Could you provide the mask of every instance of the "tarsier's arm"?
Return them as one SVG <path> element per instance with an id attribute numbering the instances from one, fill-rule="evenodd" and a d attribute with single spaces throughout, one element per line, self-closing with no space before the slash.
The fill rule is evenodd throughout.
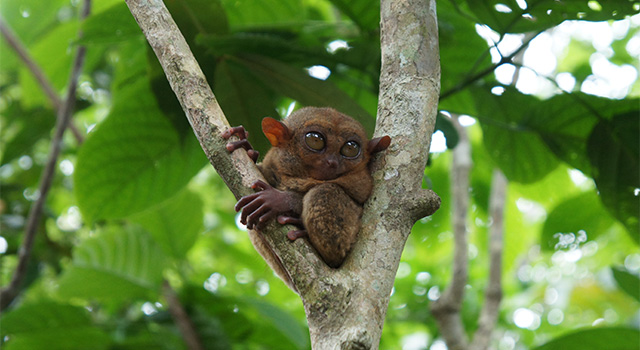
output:
<path id="1" fill-rule="evenodd" d="M 258 192 L 242 197 L 235 206 L 236 211 L 242 210 L 240 221 L 250 229 L 259 229 L 263 227 L 266 222 L 280 215 L 285 215 L 288 217 L 299 217 L 302 211 L 302 194 L 291 191 L 282 191 L 275 188 L 263 181 L 259 180 L 252 184 L 252 189 L 257 190 Z M 249 133 L 241 126 L 230 129 L 223 133 L 222 137 L 227 139 L 234 135 L 238 136 L 241 140 L 228 143 L 226 149 L 231 152 L 237 149 L 244 148 L 247 152 L 252 160 L 256 162 L 259 155 L 252 147 L 246 138 Z"/>

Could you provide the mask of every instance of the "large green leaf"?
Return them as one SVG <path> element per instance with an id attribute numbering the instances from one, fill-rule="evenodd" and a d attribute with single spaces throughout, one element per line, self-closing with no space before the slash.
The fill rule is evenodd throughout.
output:
<path id="1" fill-rule="evenodd" d="M 2 149 L 2 153 L 0 156 L 0 164 L 5 164 L 23 155 L 32 154 L 32 150 L 37 141 L 50 135 L 55 124 L 56 118 L 55 114 L 49 110 L 41 108 L 29 111 L 24 111 L 14 105 L 8 110 L 8 114 L 18 116 L 9 120 L 7 125 L 3 126 L 0 131 L 0 135 L 4 143 Z M 7 137 L 7 130 L 12 130 L 11 135 Z"/>
<path id="2" fill-rule="evenodd" d="M 612 267 L 611 269 L 614 278 L 618 284 L 620 288 L 633 298 L 638 301 L 640 301 L 640 278 L 637 274 L 633 274 L 629 272 L 625 269 L 620 267 Z"/>
<path id="3" fill-rule="evenodd" d="M 202 151 L 194 136 L 190 135 L 182 142 L 175 129 L 158 108 L 149 90 L 148 81 L 141 77 L 119 91 L 111 114 L 89 136 L 79 153 L 75 174 L 75 190 L 79 205 L 85 218 L 89 221 L 100 219 L 119 218 L 127 216 L 161 202 L 177 193 L 201 169 L 205 162 Z"/>
<path id="4" fill-rule="evenodd" d="M 85 241 L 73 251 L 73 263 L 63 274 L 60 280 L 58 293 L 63 297 L 70 298 L 79 298 L 117 303 L 137 298 L 149 298 L 155 295 L 159 289 L 163 270 L 166 264 L 166 258 L 161 249 L 146 232 L 139 228 L 127 227 L 123 228 L 113 227 L 102 232 L 98 235 Z"/>
<path id="5" fill-rule="evenodd" d="M 98 328 L 92 325 L 88 312 L 83 308 L 46 301 L 41 301 L 23 305 L 14 310 L 2 315 L 0 329 L 2 336 L 8 339 L 1 347 L 6 350 L 24 349 L 35 350 L 56 350 L 107 349 L 110 343 L 109 337 Z"/>
<path id="6" fill-rule="evenodd" d="M 610 119 L 616 114 L 631 112 L 638 113 L 638 106 L 640 102 L 636 99 L 618 100 L 613 100 L 576 92 L 570 94 L 564 93 L 543 101 L 531 107 L 531 115 L 536 117 L 527 119 L 527 124 L 538 132 L 549 148 L 553 153 L 568 164 L 580 170 L 587 175 L 591 175 L 591 166 L 587 150 L 587 140 L 597 122 L 602 119 Z"/>
<path id="7" fill-rule="evenodd" d="M 353 22 L 357 24 L 360 29 L 364 31 L 375 31 L 379 28 L 380 20 L 380 1 L 360 0 L 330 0 L 332 4 L 338 8 L 343 13 L 350 18 Z"/>
<path id="8" fill-rule="evenodd" d="M 638 146 L 638 135 L 640 135 L 640 119 L 637 111 L 616 115 L 611 121 L 604 120 L 597 124 L 589 137 L 587 148 L 593 169 L 593 177 L 600 192 L 602 201 L 610 212 L 627 228 L 632 238 L 636 243 L 640 243 L 639 221 L 640 209 L 640 198 L 637 192 L 640 187 L 640 150 Z"/>
<path id="9" fill-rule="evenodd" d="M 77 38 L 79 25 L 74 20 L 63 24 L 56 27 L 45 35 L 35 44 L 30 47 L 30 53 L 34 61 L 39 65 L 55 91 L 61 91 L 68 81 L 69 75 L 71 69 L 72 57 L 75 52 L 74 47 L 71 43 Z M 26 66 L 22 66 L 19 73 L 22 92 L 21 94 L 24 105 L 30 107 L 44 105 L 50 106 L 50 102 L 45 96 L 40 86 Z"/>
<path id="10" fill-rule="evenodd" d="M 588 328 L 571 333 L 554 339 L 541 346 L 534 348 L 534 350 L 602 350 L 637 350 L 640 343 L 640 333 L 637 329 L 625 328 Z"/>
<path id="11" fill-rule="evenodd" d="M 529 120 L 538 117 L 532 113 L 534 107 L 541 102 L 534 97 L 521 94 L 513 89 L 507 89 L 501 96 L 495 95 L 485 89 L 474 89 L 473 94 L 483 132 L 483 142 L 491 157 L 510 181 L 525 183 L 530 183 L 540 180 L 555 168 L 558 164 L 556 157 L 552 154 L 535 130 L 529 127 Z"/>
<path id="12" fill-rule="evenodd" d="M 221 0 L 222 3 L 232 29 L 261 28 L 267 28 L 280 27 L 284 25 L 290 25 L 295 22 L 303 20 L 305 12 L 302 2 L 297 0 L 264 0 L 260 1 L 240 0 Z"/>
<path id="13" fill-rule="evenodd" d="M 335 108 L 361 122 L 369 133 L 373 133 L 374 123 L 374 118 L 348 95 L 328 81 L 313 78 L 303 70 L 269 58 L 256 56 L 244 57 L 241 61 L 261 82 L 277 92 L 296 100 L 305 105 L 322 107 L 326 106 Z"/>
<path id="14" fill-rule="evenodd" d="M 551 250 L 558 244 L 561 234 L 570 234 L 577 238 L 582 234 L 578 232 L 583 230 L 587 240 L 592 240 L 612 226 L 615 222 L 606 211 L 596 193 L 592 192 L 587 192 L 568 199 L 558 205 L 549 213 L 542 230 L 541 243 L 542 249 Z M 558 249 L 563 248 L 567 247 L 558 247 Z"/>
<path id="15" fill-rule="evenodd" d="M 124 2 L 120 2 L 103 11 L 89 17 L 82 25 L 83 35 L 79 42 L 82 44 L 96 44 L 115 43 L 129 39 L 133 37 L 142 35 L 141 31 L 130 12 L 127 6 Z"/>
<path id="16" fill-rule="evenodd" d="M 279 117 L 274 105 L 272 92 L 267 88 L 254 76 L 249 72 L 245 66 L 232 59 L 226 59 L 217 64 L 215 78 L 214 92 L 225 114 L 232 125 L 242 125 L 250 131 L 249 139 L 254 148 L 264 155 L 271 146 L 261 130 L 261 122 L 264 117 Z"/>
<path id="17" fill-rule="evenodd" d="M 186 253 L 194 244 L 202 227 L 203 221 L 203 205 L 202 201 L 198 195 L 188 190 L 183 190 L 177 195 L 156 206 L 135 215 L 130 219 L 140 224 L 150 233 L 166 254 L 179 259 L 184 257 Z"/>

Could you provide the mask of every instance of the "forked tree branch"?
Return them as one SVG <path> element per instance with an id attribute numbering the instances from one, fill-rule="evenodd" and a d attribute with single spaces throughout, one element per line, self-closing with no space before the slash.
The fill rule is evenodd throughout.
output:
<path id="1" fill-rule="evenodd" d="M 322 262 L 305 240 L 290 241 L 285 237 L 290 228 L 273 224 L 265 228 L 260 235 L 278 257 L 291 277 L 304 305 L 309 325 L 313 349 L 377 349 L 393 283 L 405 242 L 415 221 L 422 215 L 431 215 L 439 206 L 439 198 L 431 191 L 420 189 L 436 114 L 440 77 L 437 27 L 435 1 L 411 0 L 401 2 L 384 0 L 381 4 L 381 32 L 382 66 L 376 135 L 390 135 L 393 141 L 386 153 L 377 156 L 373 166 L 376 185 L 363 213 L 363 225 L 353 251 L 340 269 L 332 269 Z M 236 197 L 251 194 L 250 185 L 263 177 L 244 151 L 227 152 L 225 146 L 228 141 L 220 137 L 229 125 L 186 42 L 161 0 L 125 0 L 157 57 L 208 158 Z"/>
<path id="2" fill-rule="evenodd" d="M 68 85 L 68 90 L 66 98 L 57 111 L 57 119 L 54 135 L 51 144 L 48 158 L 40 179 L 39 192 L 39 196 L 30 209 L 25 229 L 23 242 L 18 254 L 18 263 L 9 285 L 0 291 L 0 311 L 3 310 L 11 304 L 15 298 L 19 295 L 26 272 L 42 213 L 43 208 L 49 192 L 52 183 L 59 154 L 61 150 L 62 142 L 62 138 L 72 116 L 76 98 L 76 91 L 78 78 L 82 69 L 84 62 L 86 50 L 85 46 L 79 46 L 75 56 Z M 85 0 L 80 18 L 86 18 L 90 12 L 91 0 Z"/>

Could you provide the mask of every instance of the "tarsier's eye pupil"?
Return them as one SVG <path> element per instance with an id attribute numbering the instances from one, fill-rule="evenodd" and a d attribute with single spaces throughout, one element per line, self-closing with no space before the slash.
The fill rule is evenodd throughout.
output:
<path id="1" fill-rule="evenodd" d="M 310 148 L 314 150 L 319 151 L 323 150 L 325 147 L 325 140 L 323 136 L 319 133 L 315 132 L 308 132 L 305 136 L 305 142 Z"/>
<path id="2" fill-rule="evenodd" d="M 354 141 L 348 141 L 348 142 L 344 144 L 341 150 L 341 154 L 346 157 L 353 158 L 351 157 L 356 157 L 359 155 L 360 151 L 360 147 L 358 143 Z"/>

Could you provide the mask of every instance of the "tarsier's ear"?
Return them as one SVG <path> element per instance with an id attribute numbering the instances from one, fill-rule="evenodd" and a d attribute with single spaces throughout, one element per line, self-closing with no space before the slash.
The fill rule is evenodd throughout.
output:
<path id="1" fill-rule="evenodd" d="M 269 117 L 265 117 L 262 121 L 262 129 L 265 135 L 268 139 L 272 146 L 278 146 L 290 140 L 291 136 L 289 129 L 281 122 L 275 119 Z"/>
<path id="2" fill-rule="evenodd" d="M 367 146 L 367 150 L 369 154 L 371 154 L 379 152 L 385 150 L 389 147 L 391 140 L 392 139 L 388 136 L 382 136 L 384 137 L 375 138 L 370 141 L 369 142 Z"/>

